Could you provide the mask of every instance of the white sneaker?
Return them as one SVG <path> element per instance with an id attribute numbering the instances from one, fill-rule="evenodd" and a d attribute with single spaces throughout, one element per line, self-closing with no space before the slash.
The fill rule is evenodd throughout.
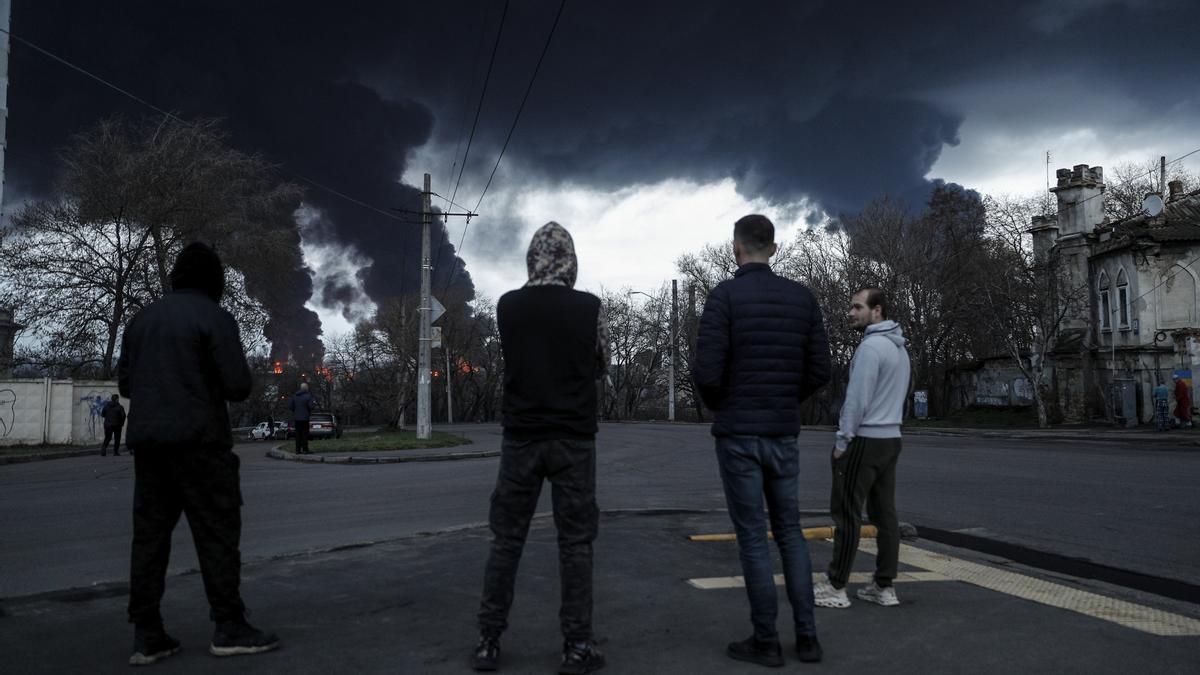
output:
<path id="1" fill-rule="evenodd" d="M 827 575 L 814 584 L 813 588 L 815 605 L 828 608 L 849 608 L 851 604 L 844 588 L 840 589 L 835 588 L 829 580 Z"/>
<path id="2" fill-rule="evenodd" d="M 874 603 L 883 606 L 896 606 L 900 604 L 893 587 L 880 587 L 874 581 L 870 584 L 859 589 L 856 594 L 859 599 Z"/>

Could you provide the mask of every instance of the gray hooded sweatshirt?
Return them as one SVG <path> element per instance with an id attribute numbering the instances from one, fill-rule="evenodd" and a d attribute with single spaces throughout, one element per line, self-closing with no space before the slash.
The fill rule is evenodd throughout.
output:
<path id="1" fill-rule="evenodd" d="M 904 404 L 910 382 L 910 362 L 901 328 L 895 321 L 886 320 L 879 323 L 868 326 L 851 362 L 849 383 L 845 402 L 842 407 L 836 439 L 836 449 L 843 452 L 855 437 L 876 438 L 897 438 L 901 436 L 900 428 Z"/>

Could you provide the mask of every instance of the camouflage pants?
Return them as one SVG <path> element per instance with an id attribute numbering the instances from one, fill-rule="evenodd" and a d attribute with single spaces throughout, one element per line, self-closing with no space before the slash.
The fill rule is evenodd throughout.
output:
<path id="1" fill-rule="evenodd" d="M 574 642 L 592 638 L 592 604 L 593 542 L 598 532 L 598 510 L 595 500 L 595 441 L 566 440 L 517 441 L 506 438 L 503 443 L 499 476 L 491 500 L 489 522 L 493 536 L 485 574 L 484 586 L 478 619 L 481 633 L 499 636 L 507 627 L 507 618 L 512 604 L 515 578 L 532 517 L 537 505 L 544 479 L 551 482 L 553 511 L 557 532 L 561 592 L 560 623 L 565 638 Z"/>
<path id="2" fill-rule="evenodd" d="M 172 534 L 181 514 L 186 514 L 201 567 L 202 577 L 213 621 L 235 621 L 243 618 L 244 608 L 240 595 L 240 568 L 241 500 L 238 456 L 228 449 L 207 447 L 159 448 L 139 448 L 135 455 L 134 530 L 131 556 L 129 621 L 138 625 L 152 626 L 161 622 L 160 604 L 165 588 L 165 576 L 169 562 Z"/>

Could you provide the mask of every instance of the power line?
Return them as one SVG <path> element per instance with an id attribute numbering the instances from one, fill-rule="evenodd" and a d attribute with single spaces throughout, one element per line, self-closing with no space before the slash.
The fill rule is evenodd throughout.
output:
<path id="1" fill-rule="evenodd" d="M 467 161 L 482 109 L 499 46 L 503 32 L 504 24 L 509 6 L 509 0 L 506 0 L 501 16 L 500 22 L 480 96 L 471 130 L 462 161 L 459 167 L 459 173 L 452 194 L 451 200 L 455 199 Z"/>
<path id="2" fill-rule="evenodd" d="M 534 70 L 503 145 L 487 182 L 476 204 L 475 211 L 477 211 L 494 177 L 515 130 L 524 107 L 529 97 L 536 79 L 548 50 L 567 1 L 561 0 L 558 10 Z"/>
<path id="3" fill-rule="evenodd" d="M 431 191 L 431 195 L 442 199 L 449 205 L 457 207 L 462 209 L 469 213 L 465 214 L 453 214 L 456 215 L 477 215 L 477 213 L 470 210 L 466 207 L 456 203 L 441 195 L 435 192 Z"/>
<path id="4" fill-rule="evenodd" d="M 7 30 L 0 29 L 12 39 L 63 65 L 88 77 L 171 120 L 188 127 L 198 128 L 196 124 L 158 106 L 58 55 Z M 396 219 L 395 215 L 296 172 L 276 166 L 276 170 L 322 190 L 386 217 Z"/>
<path id="5" fill-rule="evenodd" d="M 480 18 L 479 29 L 479 37 L 477 43 L 471 71 L 471 84 L 468 91 L 473 91 L 478 73 L 478 68 L 486 33 L 487 18 L 486 13 Z M 461 146 L 466 119 L 469 111 L 469 102 L 464 105 L 456 138 L 455 150 L 452 156 L 452 165 L 447 175 L 447 183 L 453 176 L 457 161 L 459 150 Z M 450 199 L 438 195 L 448 204 Z"/>
<path id="6" fill-rule="evenodd" d="M 561 0 L 560 4 L 545 43 L 513 120 L 503 145 L 483 190 L 481 193 L 473 212 L 477 212 L 491 184 L 514 133 L 525 105 L 529 97 L 558 25 L 567 0 Z M 460 259 L 463 245 L 470 223 L 469 217 L 465 224 L 455 255 Z M 445 286 L 443 293 L 447 292 L 456 275 L 459 265 L 455 264 Z"/>
<path id="7" fill-rule="evenodd" d="M 0 32 L 7 34 L 10 38 L 32 49 L 65 66 L 101 83 L 110 88 L 143 105 L 169 118 L 185 124 L 190 124 L 174 114 L 156 106 L 148 101 L 63 58 L 7 30 L 0 29 Z"/>
<path id="8" fill-rule="evenodd" d="M 1144 176 L 1152 176 L 1155 170 L 1151 169 L 1144 172 L 1138 173 L 1119 184 L 1125 186 Z M 1166 163 L 1167 166 L 1177 163 L 1196 153 L 1200 152 L 1200 147 L 1194 150 L 1172 160 Z M 1074 203 L 1074 205 L 1079 205 L 1103 195 L 1103 191 Z"/>

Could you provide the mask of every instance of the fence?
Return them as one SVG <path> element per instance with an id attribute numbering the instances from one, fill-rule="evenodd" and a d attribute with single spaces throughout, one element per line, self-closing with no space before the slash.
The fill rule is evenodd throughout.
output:
<path id="1" fill-rule="evenodd" d="M 81 381 L 44 379 L 0 379 L 0 445 L 16 445 L 21 444 L 86 445 L 100 442 L 103 438 L 103 421 L 100 414 L 104 402 L 118 391 L 114 381 Z M 129 402 L 122 398 L 122 403 L 128 411 Z"/>

